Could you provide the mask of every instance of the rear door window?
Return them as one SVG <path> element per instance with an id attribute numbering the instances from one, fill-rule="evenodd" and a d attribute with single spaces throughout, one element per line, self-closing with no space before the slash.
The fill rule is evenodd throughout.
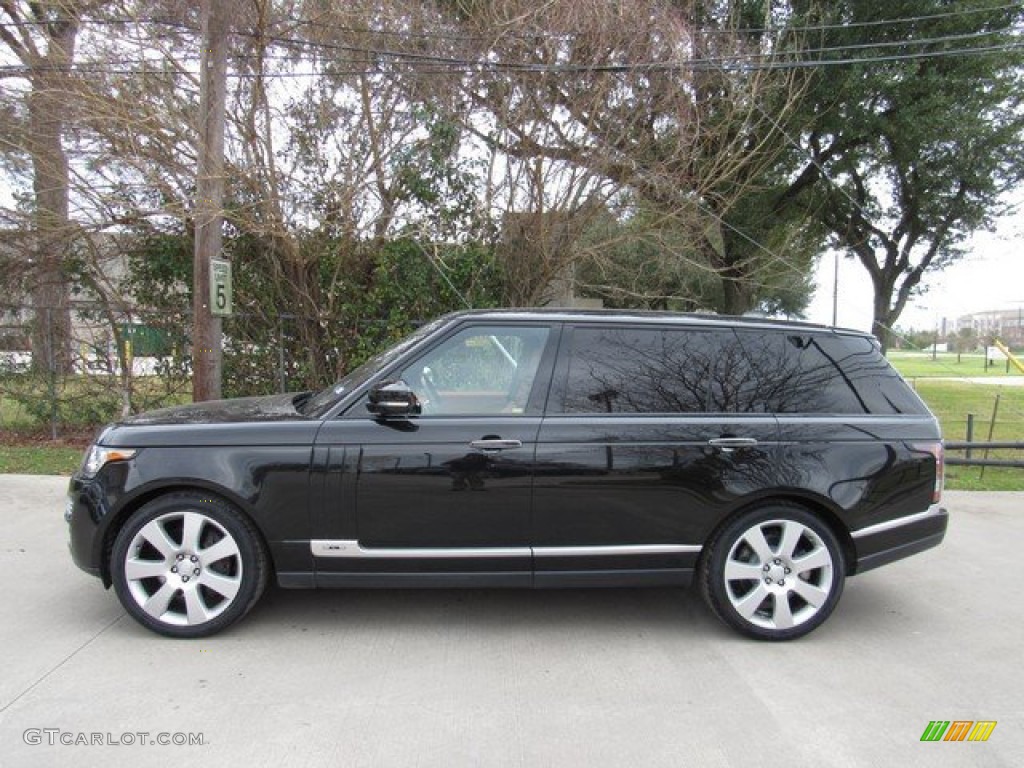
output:
<path id="1" fill-rule="evenodd" d="M 564 368 L 561 404 L 563 412 L 585 414 L 608 413 L 699 413 L 750 412 L 751 408 L 752 371 L 732 329 L 707 329 L 628 327 L 579 327 L 573 329 Z"/>

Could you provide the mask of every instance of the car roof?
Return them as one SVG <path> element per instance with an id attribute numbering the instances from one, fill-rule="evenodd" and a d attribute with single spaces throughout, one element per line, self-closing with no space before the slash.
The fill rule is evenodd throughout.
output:
<path id="1" fill-rule="evenodd" d="M 831 332 L 868 337 L 872 335 L 859 330 L 835 327 L 801 321 L 771 319 L 757 316 L 741 316 L 649 310 L 539 308 L 495 308 L 466 310 L 451 313 L 447 316 L 453 320 L 465 318 L 504 321 L 546 320 L 559 322 L 590 323 L 626 322 L 632 324 L 706 326 L 711 328 L 718 327 L 770 328 L 780 330 Z"/>

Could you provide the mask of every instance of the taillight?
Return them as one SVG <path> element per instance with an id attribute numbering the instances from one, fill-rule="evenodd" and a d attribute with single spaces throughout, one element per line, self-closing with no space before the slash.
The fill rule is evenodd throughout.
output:
<path id="1" fill-rule="evenodd" d="M 935 477 L 932 500 L 933 505 L 940 501 L 944 483 L 944 445 L 940 440 L 935 442 L 919 443 L 914 443 L 911 447 L 915 450 L 928 453 L 932 455 L 935 461 Z"/>

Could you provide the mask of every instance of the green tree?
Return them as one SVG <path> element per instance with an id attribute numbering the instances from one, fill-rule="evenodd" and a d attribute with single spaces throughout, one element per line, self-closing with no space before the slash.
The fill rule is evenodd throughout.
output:
<path id="1" fill-rule="evenodd" d="M 781 199 L 780 210 L 795 204 L 829 233 L 831 244 L 856 256 L 868 271 L 874 287 L 873 331 L 885 348 L 892 339 L 891 330 L 927 271 L 940 269 L 964 255 L 963 242 L 975 230 L 990 228 L 1007 207 L 1005 194 L 1024 177 L 1024 90 L 1021 79 L 1023 6 L 985 0 L 844 0 L 826 3 L 794 2 L 793 26 L 818 30 L 804 40 L 805 59 L 818 62 L 809 78 L 809 89 L 796 118 L 807 160 Z"/>
<path id="2" fill-rule="evenodd" d="M 979 348 L 981 341 L 978 336 L 976 328 L 968 326 L 959 329 L 954 337 L 954 344 L 956 352 L 974 352 Z"/>
<path id="3" fill-rule="evenodd" d="M 739 289 L 747 298 L 741 311 L 754 309 L 771 314 L 800 315 L 805 308 L 811 292 L 810 273 L 795 270 L 789 261 L 773 261 L 768 257 L 775 251 L 792 254 L 803 246 L 780 240 L 787 227 L 755 229 L 756 225 L 770 216 L 771 198 L 766 194 L 746 196 L 741 206 L 731 212 L 731 223 L 743 219 L 746 229 L 768 238 L 769 245 L 763 248 L 756 242 L 732 242 L 740 237 L 732 230 L 717 224 L 700 241 L 692 238 L 687 222 L 676 221 L 650 206 L 632 205 L 628 217 L 620 211 L 605 211 L 591 220 L 577 246 L 580 256 L 575 278 L 584 296 L 601 298 L 610 307 L 696 311 L 723 307 L 728 301 L 724 291 Z M 750 271 L 739 284 L 731 284 L 698 252 L 703 243 L 711 243 L 717 258 L 733 258 L 741 262 L 744 252 L 751 262 L 739 267 Z M 799 234 L 801 228 L 793 227 L 790 231 Z"/>

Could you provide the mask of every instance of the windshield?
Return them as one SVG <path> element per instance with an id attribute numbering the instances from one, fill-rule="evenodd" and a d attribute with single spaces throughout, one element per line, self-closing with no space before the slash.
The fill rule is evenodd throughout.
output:
<path id="1" fill-rule="evenodd" d="M 447 318 L 442 317 L 421 327 L 400 341 L 348 373 L 334 385 L 316 394 L 301 406 L 301 412 L 305 415 L 318 418 L 326 414 L 343 396 L 364 384 L 380 371 L 385 368 L 409 349 L 444 323 Z"/>

